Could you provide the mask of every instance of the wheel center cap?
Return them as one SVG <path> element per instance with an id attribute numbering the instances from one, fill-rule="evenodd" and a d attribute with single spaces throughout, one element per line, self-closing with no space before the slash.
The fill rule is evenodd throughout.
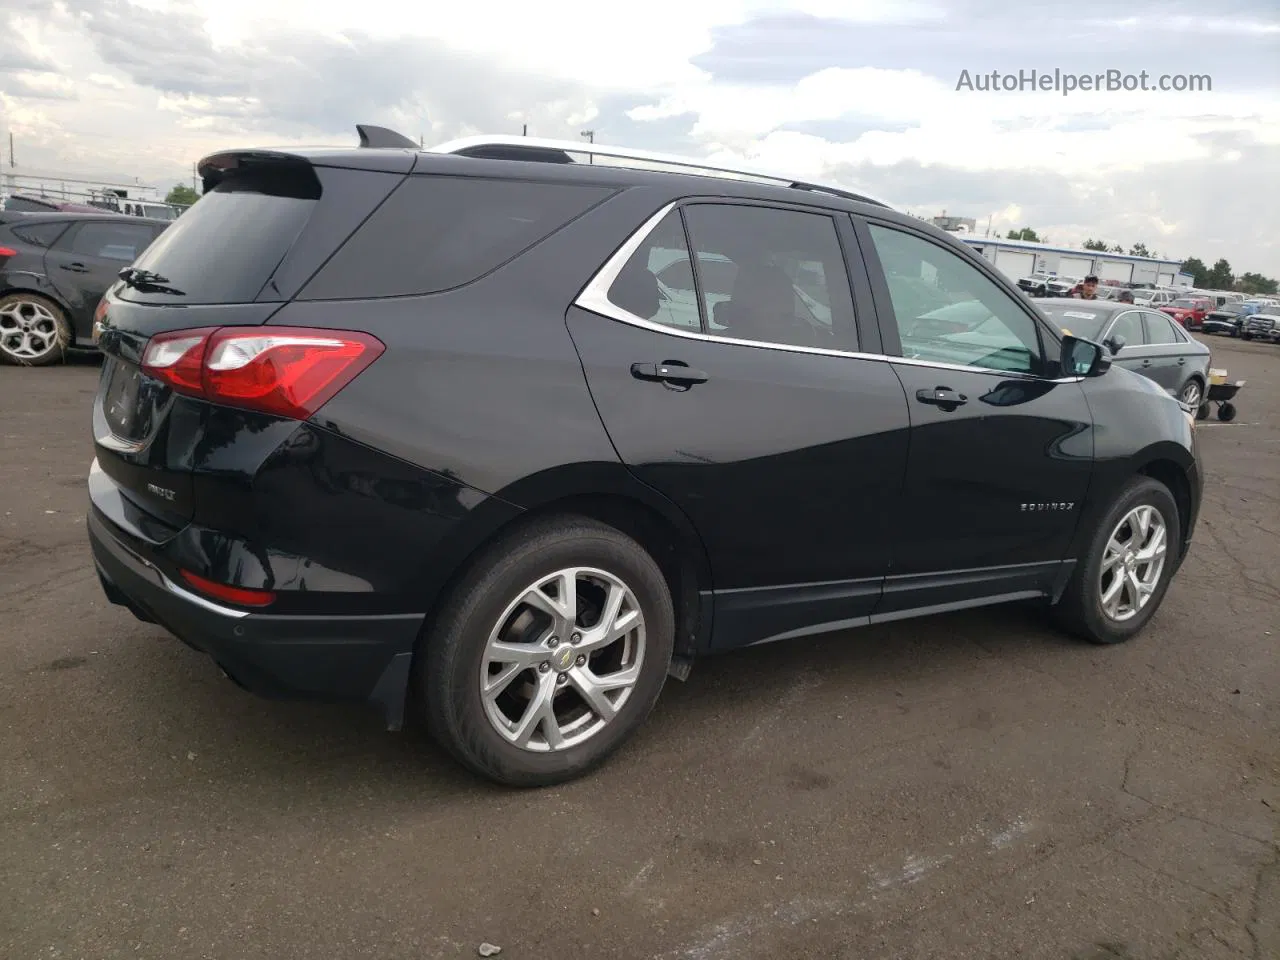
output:
<path id="1" fill-rule="evenodd" d="M 552 652 L 550 660 L 553 666 L 557 671 L 562 672 L 566 671 L 574 664 L 576 657 L 576 650 L 568 646 L 564 646 Z"/>

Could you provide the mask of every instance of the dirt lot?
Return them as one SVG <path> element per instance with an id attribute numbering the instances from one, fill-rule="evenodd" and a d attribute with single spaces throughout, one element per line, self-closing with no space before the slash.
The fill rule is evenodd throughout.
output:
<path id="1" fill-rule="evenodd" d="M 1247 380 L 1238 421 L 1201 429 L 1209 483 L 1195 547 L 1159 614 L 1139 640 L 1108 650 L 1063 641 L 1026 610 L 983 611 L 767 647 L 697 664 L 688 683 L 671 683 L 648 727 L 606 770 L 572 786 L 534 793 L 498 791 L 467 777 L 417 736 L 388 734 L 363 710 L 261 701 L 238 690 L 204 658 L 103 600 L 84 539 L 84 477 L 92 455 L 87 414 L 98 371 L 92 360 L 45 371 L 0 367 L 0 956 L 7 958 L 369 958 L 404 960 L 475 956 L 482 941 L 502 946 L 502 960 L 594 958 L 1101 958 L 1280 958 L 1280 347 L 1212 340 L 1216 364 Z"/>

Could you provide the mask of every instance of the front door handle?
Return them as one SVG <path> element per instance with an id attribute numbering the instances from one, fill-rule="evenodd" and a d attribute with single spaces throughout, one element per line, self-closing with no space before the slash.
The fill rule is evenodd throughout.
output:
<path id="1" fill-rule="evenodd" d="M 677 361 L 667 361 L 660 363 L 632 363 L 631 374 L 637 379 L 687 387 L 695 384 L 707 382 L 709 378 L 707 374 Z"/>
<path id="2" fill-rule="evenodd" d="M 1177 361 L 1178 365 L 1185 365 L 1186 361 L 1186 357 L 1179 357 Z"/>
<path id="3" fill-rule="evenodd" d="M 88 272 L 88 269 L 83 263 L 73 262 L 74 263 L 60 265 L 62 269 L 72 272 L 81 273 Z"/>
<path id="4" fill-rule="evenodd" d="M 920 402 L 941 407 L 945 410 L 950 410 L 967 403 L 967 396 L 959 394 L 949 387 L 939 386 L 932 389 L 921 389 L 916 392 L 916 399 Z"/>

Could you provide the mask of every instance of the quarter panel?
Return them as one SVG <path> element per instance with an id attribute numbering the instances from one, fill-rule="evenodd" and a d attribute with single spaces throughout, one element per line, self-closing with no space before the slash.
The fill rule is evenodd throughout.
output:
<path id="1" fill-rule="evenodd" d="M 274 324 L 362 330 L 378 337 L 388 348 L 378 360 L 315 415 L 315 423 L 482 491 L 518 503 L 506 488 L 564 465 L 617 463 L 618 459 L 595 410 L 577 354 L 565 326 L 565 309 L 589 278 L 638 225 L 670 199 L 665 194 L 640 189 L 624 191 L 551 236 L 505 266 L 463 287 L 433 295 L 359 300 L 293 302 L 272 318 Z"/>

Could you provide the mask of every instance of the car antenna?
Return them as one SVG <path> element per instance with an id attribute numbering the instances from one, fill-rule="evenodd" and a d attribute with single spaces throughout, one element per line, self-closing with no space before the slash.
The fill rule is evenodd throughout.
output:
<path id="1" fill-rule="evenodd" d="M 390 129 L 374 125 L 364 124 L 357 124 L 356 127 L 359 137 L 361 148 L 395 148 L 400 149 L 407 148 L 416 150 L 420 149 L 420 144 L 401 134 Z"/>

